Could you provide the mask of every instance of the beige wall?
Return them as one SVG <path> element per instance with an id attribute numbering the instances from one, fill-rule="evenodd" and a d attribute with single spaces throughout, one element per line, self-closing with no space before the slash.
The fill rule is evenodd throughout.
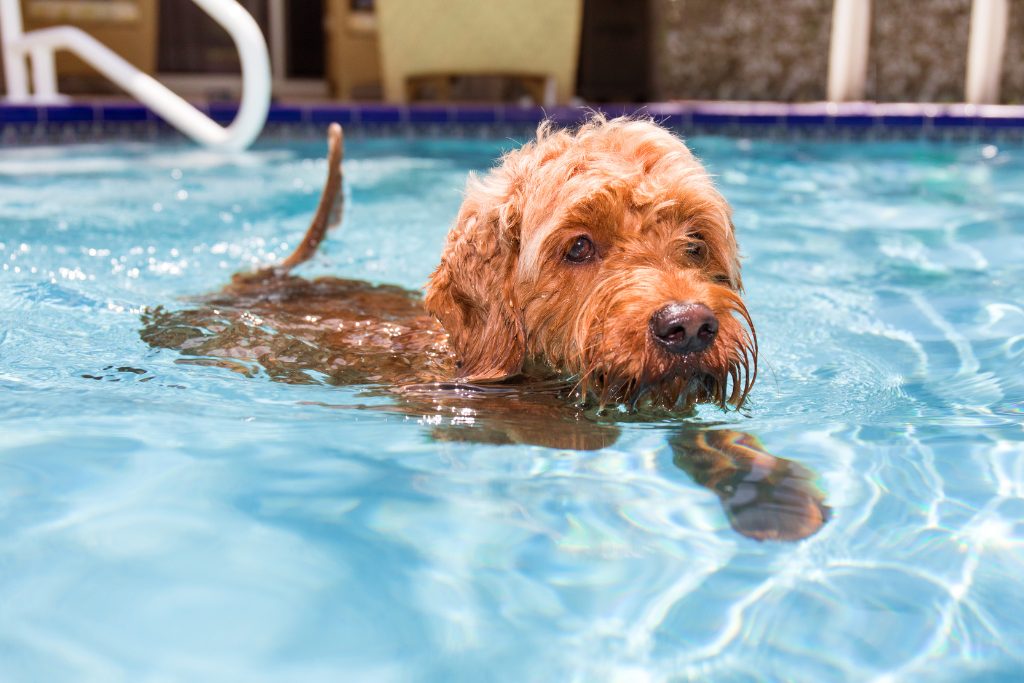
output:
<path id="1" fill-rule="evenodd" d="M 88 0 L 22 0 L 24 26 L 27 31 L 54 25 L 74 25 L 92 35 L 133 64 L 147 73 L 154 73 L 156 68 L 157 48 L 157 0 L 115 0 L 111 2 L 92 3 Z M 69 53 L 62 51 L 57 56 L 58 77 L 99 76 L 92 69 Z M 104 9 L 103 5 L 118 5 L 110 17 L 110 8 Z M 118 19 L 119 16 L 134 15 L 133 19 Z"/>

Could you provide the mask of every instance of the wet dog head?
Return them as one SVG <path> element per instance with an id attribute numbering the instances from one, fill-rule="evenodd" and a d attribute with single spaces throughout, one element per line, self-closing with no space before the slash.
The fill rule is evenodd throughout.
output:
<path id="1" fill-rule="evenodd" d="M 757 349 L 753 327 L 742 300 L 739 262 L 729 207 L 701 165 L 679 139 L 648 120 L 595 118 L 574 132 L 558 131 L 544 123 L 535 141 L 507 154 L 500 165 L 482 178 L 471 178 L 464 201 L 438 266 L 427 284 L 426 305 L 448 332 L 464 378 L 471 380 L 497 379 L 520 373 L 525 366 L 538 364 L 578 380 L 581 391 L 601 401 L 634 404 L 642 398 L 671 409 L 703 401 L 741 406 L 755 380 Z"/>

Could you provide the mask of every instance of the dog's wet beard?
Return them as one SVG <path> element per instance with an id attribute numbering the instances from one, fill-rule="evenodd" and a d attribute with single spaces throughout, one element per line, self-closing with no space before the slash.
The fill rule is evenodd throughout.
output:
<path id="1" fill-rule="evenodd" d="M 695 404 L 705 403 L 738 409 L 745 403 L 756 379 L 758 352 L 756 333 L 748 312 L 737 294 L 730 292 L 720 298 L 724 310 L 716 311 L 721 327 L 718 337 L 707 350 L 683 356 L 673 356 L 653 347 L 648 339 L 633 338 L 633 344 L 618 342 L 615 353 L 609 352 L 603 325 L 591 323 L 579 326 L 587 341 L 577 345 L 585 351 L 566 360 L 563 369 L 576 377 L 575 398 L 583 403 L 595 402 L 600 409 L 617 403 L 632 411 L 650 408 L 677 412 L 692 409 Z"/>

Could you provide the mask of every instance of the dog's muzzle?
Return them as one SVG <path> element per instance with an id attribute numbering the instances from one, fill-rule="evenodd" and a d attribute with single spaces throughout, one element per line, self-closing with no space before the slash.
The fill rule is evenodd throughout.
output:
<path id="1" fill-rule="evenodd" d="M 649 327 L 651 335 L 657 344 L 670 353 L 682 355 L 703 351 L 713 343 L 719 328 L 718 322 L 713 312 L 704 304 L 688 302 L 676 302 L 663 307 L 651 316 Z"/>

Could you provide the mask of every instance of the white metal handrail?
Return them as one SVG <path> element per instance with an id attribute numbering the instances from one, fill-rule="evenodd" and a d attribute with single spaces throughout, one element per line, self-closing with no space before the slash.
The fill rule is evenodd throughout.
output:
<path id="1" fill-rule="evenodd" d="M 9 101 L 39 103 L 58 101 L 54 53 L 61 49 L 71 51 L 181 131 L 198 142 L 212 147 L 237 150 L 247 148 L 259 134 L 265 123 L 271 96 L 270 64 L 266 42 L 259 27 L 251 15 L 234 0 L 192 0 L 229 33 L 239 51 L 243 84 L 239 112 L 227 128 L 222 127 L 154 78 L 144 73 L 90 35 L 75 27 L 63 26 L 24 32 L 19 0 L 0 0 L 0 40 L 3 46 L 4 68 Z M 26 57 L 31 58 L 33 94 L 29 93 Z"/>
<path id="2" fill-rule="evenodd" d="M 864 99 L 870 35 L 870 0 L 835 0 L 834 5 L 831 36 L 827 96 L 831 102 Z M 973 0 L 970 24 L 970 33 L 965 81 L 965 101 L 972 104 L 999 103 L 1000 81 L 1008 23 L 1008 0 Z"/>

